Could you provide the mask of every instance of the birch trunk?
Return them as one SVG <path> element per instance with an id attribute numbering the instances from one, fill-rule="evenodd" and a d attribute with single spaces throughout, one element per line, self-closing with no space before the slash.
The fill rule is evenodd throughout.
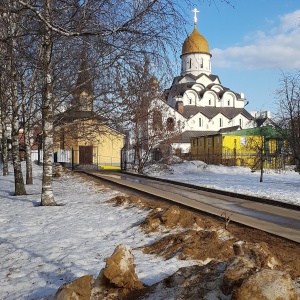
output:
<path id="1" fill-rule="evenodd" d="M 30 139 L 30 135 L 28 130 L 25 130 L 24 133 L 25 152 L 26 166 L 26 185 L 33 184 L 32 168 L 31 151 Z"/>
<path id="2" fill-rule="evenodd" d="M 18 103 L 18 97 L 17 84 L 16 77 L 17 79 L 16 58 L 16 46 L 17 48 L 16 38 L 12 38 L 11 42 L 8 46 L 9 50 L 10 62 L 10 76 L 11 80 L 10 84 L 11 90 L 11 98 L 12 124 L 12 157 L 14 170 L 15 190 L 15 195 L 25 195 L 26 193 L 23 177 L 21 163 L 19 153 L 19 118 L 20 106 Z M 15 17 L 10 16 L 11 25 L 9 29 L 13 37 L 16 32 L 17 25 Z M 12 4 L 15 6 L 15 3 Z"/>
<path id="3" fill-rule="evenodd" d="M 5 127 L 5 123 L 3 122 L 2 128 L 3 128 L 2 132 L 1 147 L 2 147 L 1 150 L 2 159 L 3 167 L 3 176 L 7 176 L 8 174 L 8 147 L 7 143 L 8 141 Z"/>
<path id="4" fill-rule="evenodd" d="M 42 56 L 43 64 L 43 80 L 42 103 L 42 113 L 43 145 L 43 174 L 42 185 L 41 206 L 52 206 L 57 204 L 54 199 L 53 190 L 52 180 L 53 164 L 53 122 L 52 99 L 53 84 L 51 63 L 52 41 L 52 35 L 51 28 L 44 24 L 43 45 L 42 44 L 43 50 Z M 45 19 L 50 23 L 50 13 L 52 4 L 50 0 L 45 0 Z"/>

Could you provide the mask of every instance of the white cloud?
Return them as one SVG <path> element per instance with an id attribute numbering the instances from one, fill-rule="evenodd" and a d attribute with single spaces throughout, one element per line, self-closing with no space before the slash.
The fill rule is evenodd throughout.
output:
<path id="1" fill-rule="evenodd" d="M 213 63 L 215 67 L 223 68 L 244 69 L 291 69 L 300 68 L 300 10 L 295 11 L 285 15 L 279 16 L 279 25 L 275 27 L 269 32 L 258 31 L 254 36 L 248 36 L 244 40 L 244 45 L 240 46 L 231 47 L 224 49 L 218 49 L 216 48 L 211 51 L 213 58 Z"/>

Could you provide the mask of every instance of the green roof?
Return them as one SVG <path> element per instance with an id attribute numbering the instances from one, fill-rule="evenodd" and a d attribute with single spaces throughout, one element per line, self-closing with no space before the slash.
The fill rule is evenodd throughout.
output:
<path id="1" fill-rule="evenodd" d="M 264 136 L 270 138 L 279 138 L 281 137 L 280 133 L 270 126 L 264 126 L 262 127 L 257 127 L 253 128 L 245 129 L 229 132 L 222 133 L 222 135 L 226 135 L 245 136 Z"/>

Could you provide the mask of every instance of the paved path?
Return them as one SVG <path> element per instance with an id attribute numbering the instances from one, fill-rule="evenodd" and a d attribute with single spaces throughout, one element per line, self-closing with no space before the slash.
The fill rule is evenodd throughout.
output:
<path id="1" fill-rule="evenodd" d="M 198 190 L 197 187 L 193 188 L 159 181 L 146 178 L 120 174 L 111 174 L 103 172 L 89 172 L 89 173 L 102 179 L 111 181 L 120 185 L 132 188 L 148 194 L 152 195 L 197 209 L 218 216 L 225 212 L 228 217 L 233 221 L 274 234 L 300 243 L 300 210 L 289 209 L 268 204 L 260 203 L 238 198 L 226 196 Z"/>

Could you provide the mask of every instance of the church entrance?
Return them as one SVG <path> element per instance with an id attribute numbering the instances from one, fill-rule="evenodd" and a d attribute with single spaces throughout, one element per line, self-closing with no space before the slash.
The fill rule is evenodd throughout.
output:
<path id="1" fill-rule="evenodd" d="M 79 163 L 80 165 L 84 165 L 93 164 L 93 146 L 79 146 Z"/>

